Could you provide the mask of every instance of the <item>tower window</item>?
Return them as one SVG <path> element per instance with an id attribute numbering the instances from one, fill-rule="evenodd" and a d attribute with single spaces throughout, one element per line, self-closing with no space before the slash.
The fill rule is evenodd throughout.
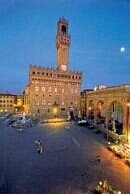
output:
<path id="1" fill-rule="evenodd" d="M 65 33 L 66 33 L 66 26 L 64 25 L 62 25 L 62 32 Z"/>

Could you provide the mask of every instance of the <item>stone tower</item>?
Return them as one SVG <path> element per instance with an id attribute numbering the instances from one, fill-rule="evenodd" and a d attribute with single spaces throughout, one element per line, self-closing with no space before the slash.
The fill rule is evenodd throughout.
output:
<path id="1" fill-rule="evenodd" d="M 61 70 L 66 71 L 68 70 L 69 60 L 69 53 L 70 39 L 70 35 L 68 33 L 68 21 L 63 18 L 61 18 L 60 20 L 59 18 L 58 24 L 58 28 L 56 40 L 57 56 L 58 69 Z"/>
<path id="2" fill-rule="evenodd" d="M 24 99 L 24 105 L 26 114 L 29 114 L 39 119 L 60 118 L 68 118 L 69 116 L 72 118 L 78 115 L 80 111 L 80 96 L 82 81 L 82 73 L 77 71 L 72 71 L 68 70 L 69 60 L 69 55 L 70 37 L 68 34 L 68 21 L 63 18 L 58 20 L 58 28 L 56 40 L 57 55 L 58 61 L 58 65 L 56 69 L 52 67 L 52 68 L 38 66 L 34 65 L 30 65 L 29 76 L 29 85 L 25 88 Z"/>

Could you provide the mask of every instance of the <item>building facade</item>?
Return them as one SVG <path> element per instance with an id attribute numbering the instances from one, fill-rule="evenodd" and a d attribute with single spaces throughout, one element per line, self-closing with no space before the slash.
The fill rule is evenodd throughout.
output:
<path id="1" fill-rule="evenodd" d="M 74 71 L 73 72 L 69 70 L 69 49 L 71 40 L 68 31 L 68 21 L 61 17 L 58 22 L 58 27 L 56 39 L 57 57 L 57 68 L 47 68 L 39 66 L 30 65 L 29 74 L 29 83 L 25 89 L 24 94 L 24 109 L 27 114 L 30 114 L 40 119 L 51 118 L 61 117 L 66 118 L 70 115 L 71 117 L 78 116 L 80 109 L 80 96 L 82 81 L 82 73 Z"/>
<path id="2" fill-rule="evenodd" d="M 17 96 L 13 94 L 7 93 L 0 93 L 0 114 L 1 116 L 7 114 L 11 114 L 15 112 L 15 106 L 14 105 L 16 104 L 17 100 Z"/>
<path id="3" fill-rule="evenodd" d="M 109 87 L 98 89 L 92 91 L 84 90 L 81 94 L 81 114 L 86 116 L 88 119 L 96 121 L 97 120 L 103 120 L 107 127 L 111 128 L 111 129 L 116 131 L 120 129 L 120 131 L 123 135 L 125 133 L 127 136 L 130 135 L 130 85 L 122 85 L 118 86 Z"/>
<path id="4" fill-rule="evenodd" d="M 18 114 L 23 112 L 23 95 L 18 95 L 7 93 L 0 93 L 0 116 L 7 114 Z"/>

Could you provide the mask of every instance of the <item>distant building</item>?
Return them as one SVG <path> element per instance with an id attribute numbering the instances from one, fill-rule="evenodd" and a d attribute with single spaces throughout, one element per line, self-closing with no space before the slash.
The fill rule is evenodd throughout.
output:
<path id="1" fill-rule="evenodd" d="M 7 93 L 0 93 L 0 114 L 1 116 L 6 114 L 10 114 L 14 113 L 15 109 L 15 106 L 14 105 L 17 101 L 17 96 L 13 94 Z"/>
<path id="2" fill-rule="evenodd" d="M 0 116 L 7 114 L 12 114 L 16 113 L 15 114 L 23 112 L 23 96 L 21 95 L 17 95 L 9 93 L 5 92 L 7 93 L 0 93 Z"/>
<path id="3" fill-rule="evenodd" d="M 41 119 L 48 118 L 65 117 L 69 116 L 73 117 L 79 114 L 80 108 L 80 96 L 82 81 L 82 72 L 75 72 L 69 71 L 69 49 L 71 41 L 70 35 L 68 33 L 68 21 L 61 17 L 58 22 L 58 28 L 56 40 L 57 56 L 57 61 L 58 65 L 56 69 L 52 68 L 47 68 L 39 66 L 30 65 L 29 74 L 29 83 L 26 87 L 24 93 L 24 109 L 26 113 L 34 116 Z"/>
<path id="4" fill-rule="evenodd" d="M 94 90 L 99 90 L 107 88 L 107 86 L 105 85 L 98 85 L 96 86 L 95 86 Z"/>

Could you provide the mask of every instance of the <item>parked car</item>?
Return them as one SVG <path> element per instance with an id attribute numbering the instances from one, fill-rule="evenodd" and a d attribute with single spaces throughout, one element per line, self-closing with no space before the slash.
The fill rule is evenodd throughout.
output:
<path id="1" fill-rule="evenodd" d="M 12 127 L 13 123 L 17 120 L 11 120 L 7 125 L 7 126 Z"/>
<path id="2" fill-rule="evenodd" d="M 101 131 L 97 129 L 94 129 L 94 133 L 98 134 L 102 132 Z"/>
<path id="3" fill-rule="evenodd" d="M 91 124 L 89 125 L 89 129 L 95 129 L 95 126 Z"/>
<path id="4" fill-rule="evenodd" d="M 79 120 L 78 121 L 78 125 L 81 126 L 87 126 L 89 124 L 87 120 L 83 119 Z"/>

